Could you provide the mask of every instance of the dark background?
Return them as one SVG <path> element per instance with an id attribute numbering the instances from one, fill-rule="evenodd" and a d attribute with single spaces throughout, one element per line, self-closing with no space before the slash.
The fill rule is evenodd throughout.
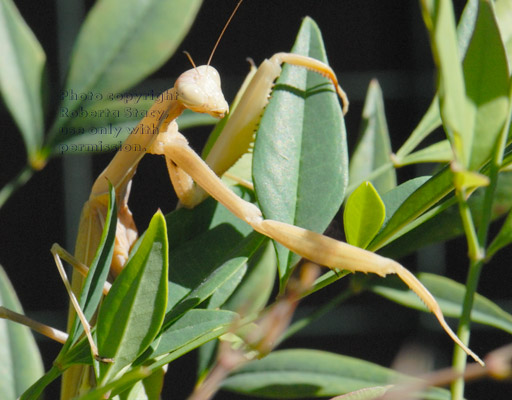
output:
<path id="1" fill-rule="evenodd" d="M 226 99 L 231 100 L 248 70 L 247 57 L 252 57 L 257 63 L 277 52 L 290 50 L 303 17 L 309 15 L 318 23 L 323 34 L 328 57 L 351 101 L 351 109 L 346 119 L 350 150 L 356 143 L 363 100 L 370 80 L 376 76 L 383 87 L 388 123 L 395 152 L 415 126 L 431 100 L 434 90 L 434 73 L 428 40 L 417 2 L 406 0 L 387 1 L 369 0 L 265 1 L 245 0 L 227 31 L 212 61 L 221 74 Z M 65 227 L 62 158 L 53 160 L 14 195 L 0 211 L 0 263 L 6 270 L 28 315 L 64 330 L 67 305 L 67 297 L 49 252 L 52 243 L 59 242 L 72 251 L 75 229 Z M 371 294 L 364 294 L 343 305 L 326 319 L 317 323 L 317 329 L 303 332 L 282 346 L 323 349 L 364 359 L 389 367 L 403 345 L 421 344 L 434 353 L 439 367 L 450 364 L 452 342 L 439 328 L 433 318 L 395 305 Z M 190 33 L 171 60 L 144 83 L 141 87 L 163 89 L 172 85 L 176 77 L 191 66 L 181 50 L 189 50 L 198 65 L 206 62 L 215 41 L 236 1 L 205 0 Z M 140 231 L 144 230 L 151 216 L 160 207 L 165 213 L 172 210 L 176 201 L 162 159 L 145 157 L 134 180 L 131 205 Z M 48 82 L 53 91 L 46 123 L 51 122 L 57 106 L 59 79 L 56 11 L 59 6 L 54 2 L 25 1 L 14 1 L 40 41 L 48 57 Z M 424 250 L 419 267 L 414 256 L 401 261 L 412 270 L 426 270 L 434 266 L 460 282 L 465 280 L 467 266 L 465 241 L 460 239 L 443 246 Z M 0 186 L 10 181 L 25 164 L 24 145 L 3 103 L 0 108 L 2 146 L 0 160 Z M 502 253 L 484 271 L 478 291 L 510 310 L 510 251 Z M 195 376 L 195 357 L 192 353 L 170 365 L 166 383 L 167 394 L 174 393 L 173 398 L 185 398 L 193 387 Z M 510 341 L 510 337 L 501 331 L 475 326 L 470 348 L 482 355 Z M 485 381 L 468 385 L 467 399 L 505 399 L 512 386 Z M 303 304 L 306 308 L 321 304 L 344 288 L 344 283 L 339 283 L 309 299 Z M 47 369 L 59 350 L 59 345 L 37 336 Z M 94 156 L 92 176 L 97 176 L 112 156 L 108 154 Z M 194 147 L 199 150 L 209 130 L 186 132 Z M 421 173 L 411 169 L 398 172 L 401 181 Z M 57 386 L 53 385 L 46 398 L 57 398 Z M 242 398 L 222 392 L 217 399 Z M 80 215 L 76 214 L 69 223 L 76 224 Z M 84 8 L 89 9 L 94 2 L 86 0 Z M 85 192 L 91 183 L 84 182 Z M 460 13 L 462 1 L 456 4 Z"/>

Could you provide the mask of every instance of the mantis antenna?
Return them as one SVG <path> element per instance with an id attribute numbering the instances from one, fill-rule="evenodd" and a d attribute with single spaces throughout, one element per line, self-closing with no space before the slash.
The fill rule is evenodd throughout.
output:
<path id="1" fill-rule="evenodd" d="M 213 48 L 208 60 L 207 64 L 209 67 L 212 58 L 216 50 L 221 39 L 232 19 L 236 13 L 243 0 L 239 0 L 239 1 L 234 9 L 231 14 L 221 32 Z"/>
<path id="2" fill-rule="evenodd" d="M 193 67 L 193 68 L 197 70 L 196 64 L 195 63 L 192 58 L 191 54 L 187 51 L 183 51 L 183 52 L 187 57 L 191 63 Z"/>

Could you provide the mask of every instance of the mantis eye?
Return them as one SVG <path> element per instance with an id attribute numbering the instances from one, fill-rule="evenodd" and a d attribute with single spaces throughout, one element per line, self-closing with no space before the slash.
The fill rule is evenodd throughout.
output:
<path id="1" fill-rule="evenodd" d="M 204 92 L 198 85 L 197 83 L 193 82 L 189 83 L 187 82 L 180 85 L 177 89 L 177 93 L 179 100 L 187 106 L 192 106 L 204 104 L 206 101 L 207 97 Z"/>

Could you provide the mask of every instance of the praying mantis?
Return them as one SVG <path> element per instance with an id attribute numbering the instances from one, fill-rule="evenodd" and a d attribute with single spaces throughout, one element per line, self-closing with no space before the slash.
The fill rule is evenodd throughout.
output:
<path id="1" fill-rule="evenodd" d="M 224 130 L 205 160 L 201 159 L 188 145 L 187 139 L 178 131 L 176 119 L 185 109 L 200 113 L 206 113 L 216 118 L 223 118 L 230 110 L 221 90 L 219 73 L 209 64 L 192 68 L 180 75 L 173 87 L 162 94 L 163 101 L 155 104 L 133 132 L 143 132 L 145 127 L 159 132 L 154 135 L 130 134 L 124 145 L 137 150 L 118 152 L 94 183 L 90 197 L 84 209 L 77 243 L 94 243 L 94 237 L 99 237 L 102 227 L 99 221 L 104 217 L 109 181 L 113 184 L 120 201 L 118 215 L 119 219 L 114 259 L 111 272 L 114 277 L 119 273 L 137 236 L 132 216 L 127 204 L 132 178 L 141 159 L 147 153 L 165 156 L 171 181 L 182 205 L 191 208 L 197 205 L 209 194 L 256 231 L 283 245 L 304 258 L 332 269 L 376 274 L 383 277 L 389 274 L 395 274 L 415 292 L 435 316 L 448 335 L 472 357 L 482 364 L 479 357 L 462 343 L 447 324 L 435 299 L 416 277 L 398 262 L 302 228 L 278 221 L 265 219 L 258 207 L 238 197 L 219 178 L 247 151 L 251 143 L 253 133 L 270 95 L 273 83 L 281 72 L 281 65 L 285 63 L 312 70 L 328 78 L 342 101 L 344 114 L 349 109 L 346 95 L 339 85 L 334 71 L 323 63 L 308 57 L 286 53 L 277 53 L 260 65 Z M 77 250 L 76 258 L 87 264 L 96 248 L 90 245 L 87 249 Z M 74 289 L 79 287 L 78 280 L 73 282 Z"/>
<path id="2" fill-rule="evenodd" d="M 471 356 L 482 364 L 480 358 L 462 343 L 447 324 L 435 299 L 413 274 L 395 261 L 308 230 L 282 222 L 264 218 L 259 208 L 237 196 L 220 178 L 229 168 L 249 147 L 253 139 L 253 133 L 270 95 L 273 83 L 280 73 L 282 63 L 309 69 L 327 77 L 342 100 L 344 111 L 348 109 L 348 100 L 340 86 L 333 70 L 323 63 L 308 57 L 279 52 L 261 64 L 218 140 L 204 161 L 189 147 L 186 139 L 178 130 L 176 118 L 186 109 L 220 118 L 228 114 L 229 108 L 221 89 L 219 73 L 209 64 L 192 68 L 181 75 L 172 87 L 163 93 L 161 102 L 155 103 L 124 144 L 133 150 L 118 152 L 93 185 L 90 197 L 83 210 L 74 258 L 84 265 L 89 265 L 95 253 L 102 230 L 107 208 L 109 182 L 114 186 L 118 203 L 118 221 L 115 252 L 111 270 L 112 278 L 120 273 L 137 238 L 137 232 L 128 204 L 131 182 L 138 164 L 145 154 L 164 155 L 172 183 L 183 206 L 191 208 L 197 205 L 209 194 L 256 231 L 272 239 L 312 262 L 332 269 L 376 274 L 382 276 L 394 273 L 415 292 L 435 316 L 448 335 Z M 79 292 L 83 277 L 74 273 L 72 285 L 74 292 Z M 139 135 L 146 128 L 154 130 L 156 135 Z M 54 254 L 63 255 L 59 249 Z"/>

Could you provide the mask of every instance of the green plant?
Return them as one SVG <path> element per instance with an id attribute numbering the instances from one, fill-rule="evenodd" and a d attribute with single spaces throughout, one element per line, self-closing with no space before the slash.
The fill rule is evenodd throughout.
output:
<path id="1" fill-rule="evenodd" d="M 502 27 L 501 37 L 492 2 L 470 0 L 460 22 L 457 39 L 451 1 L 425 1 L 421 3 L 438 69 L 438 95 L 414 132 L 392 159 L 379 84 L 370 85 L 363 115 L 363 133 L 348 170 L 343 127 L 334 128 L 323 120 L 314 121 L 312 137 L 304 130 L 300 139 L 311 145 L 300 147 L 289 159 L 303 161 L 304 169 L 285 170 L 263 149 L 275 142 L 276 128 L 273 124 L 282 118 L 282 110 L 274 118 L 266 112 L 262 126 L 270 135 L 258 131 L 251 174 L 243 164 L 239 173 L 255 180 L 257 199 L 266 216 L 281 220 L 293 210 L 290 222 L 322 232 L 327 226 L 348 192 L 343 222 L 349 243 L 372 250 L 410 251 L 422 245 L 440 223 L 452 223 L 451 206 L 459 206 L 462 226 L 455 234 L 466 234 L 470 260 L 467 288 L 438 275 L 423 275 L 422 281 L 435 296 L 446 315 L 461 316 L 459 334 L 467 343 L 470 319 L 511 332 L 512 317 L 493 303 L 475 294 L 482 263 L 510 242 L 510 217 L 488 246 L 487 237 L 497 190 L 507 190 L 507 169 L 511 160 L 507 146 L 510 122 L 510 80 L 506 48 L 511 41 Z M 208 345 L 200 349 L 201 369 L 198 388 L 192 396 L 203 399 L 210 386 L 258 396 L 305 397 L 334 396 L 371 387 L 367 399 L 393 389 L 386 385 L 395 380 L 411 383 L 410 379 L 387 369 L 347 357 L 311 350 L 278 350 L 261 360 L 245 364 L 248 358 L 266 355 L 276 344 L 325 311 L 321 307 L 314 316 L 288 325 L 299 298 L 313 294 L 348 274 L 330 271 L 316 278 L 314 267 L 304 264 L 305 277 L 295 278 L 291 275 L 300 258 L 276 244 L 281 297 L 269 304 L 276 266 L 271 243 L 210 199 L 191 211 L 180 209 L 164 217 L 157 213 L 100 311 L 96 332 L 100 355 L 114 352 L 115 364 L 102 364 L 92 360 L 87 342 L 80 339 L 81 327 L 76 322 L 53 368 L 23 396 L 31 399 L 71 364 L 95 365 L 100 385 L 82 398 L 100 398 L 108 392 L 130 399 L 144 391 L 146 398 L 157 398 L 163 366 L 223 334 L 217 364 L 210 363 L 214 350 Z M 2 90 L 7 105 L 12 97 L 23 92 L 26 106 L 22 114 L 15 115 L 26 140 L 30 169 L 42 167 L 49 156 L 65 146 L 91 144 L 89 135 L 62 135 L 69 129 L 80 129 L 90 116 L 89 111 L 105 109 L 100 102 L 87 103 L 84 119 L 57 119 L 43 146 L 37 79 L 19 69 L 28 90 Z M 81 296 L 81 305 L 89 319 L 94 314 L 110 263 L 117 215 L 113 210 L 114 196 L 111 192 L 108 219 L 89 277 Z M 396 282 L 355 278 L 352 286 L 325 306 L 325 310 L 365 288 L 406 306 L 426 310 L 416 297 Z M 96 92 L 124 90 L 148 72 L 138 72 L 137 78 L 118 79 L 109 67 L 93 86 L 69 73 L 69 87 Z M 396 186 L 396 167 L 425 161 L 446 164 L 431 177 L 419 177 Z M 41 60 L 41 52 L 18 15 L 10 28 L 14 38 L 28 40 L 17 55 Z M 101 32 L 98 26 L 111 24 L 113 15 L 97 6 L 83 28 Z M 448 139 L 414 152 L 417 145 L 431 132 L 442 124 Z M 329 158 L 341 175 L 326 172 L 320 183 L 315 166 Z M 93 61 L 76 50 L 75 61 L 87 76 L 87 63 Z M 453 367 L 460 372 L 465 368 L 465 355 L 457 348 Z M 448 391 L 430 388 L 424 398 L 450 398 Z M 507 19 L 509 1 L 497 3 L 498 21 Z M 330 135 L 338 138 L 339 143 L 315 149 L 316 142 Z M 322 42 L 313 22 L 306 20 L 304 31 L 312 32 L 313 41 Z M 457 380 L 452 389 L 453 398 L 463 397 L 463 380 Z M 284 186 L 286 201 L 263 189 Z M 243 198 L 256 202 L 252 190 L 238 189 Z M 290 178 L 301 186 L 292 188 L 275 177 Z M 279 82 L 275 90 L 296 93 L 295 89 Z M 90 39 L 82 48 L 101 55 Z M 69 111 L 78 109 L 78 103 L 64 99 Z M 2 9 L 14 15 L 9 1 L 4 0 Z M 510 203 L 500 203 L 500 215 L 509 210 Z M 208 371 L 219 372 L 223 380 L 214 380 Z M 289 113 L 293 121 L 302 120 L 303 114 Z M 327 204 L 325 212 L 319 219 L 319 204 Z M 35 122 L 23 128 L 29 114 Z M 466 53 L 462 67 L 457 53 Z M 134 307 L 117 307 L 119 300 Z M 482 374 L 497 374 L 496 370 L 483 370 Z M 114 1 L 104 1 L 114 7 L 121 7 Z M 343 177 L 350 173 L 350 187 Z M 314 278 L 306 279 L 311 269 Z"/>

